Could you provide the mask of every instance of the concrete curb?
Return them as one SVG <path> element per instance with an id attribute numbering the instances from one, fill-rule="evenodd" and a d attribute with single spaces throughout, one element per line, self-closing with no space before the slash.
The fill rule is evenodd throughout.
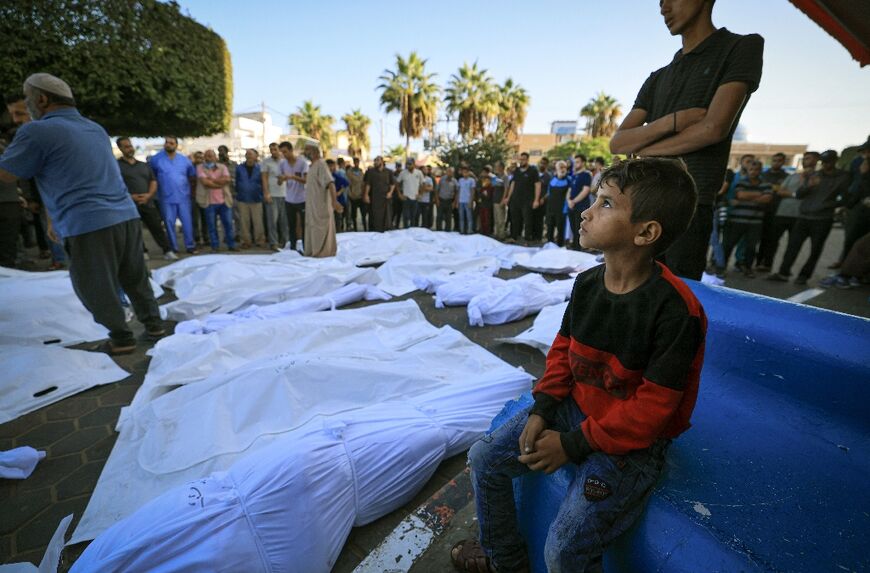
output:
<path id="1" fill-rule="evenodd" d="M 398 524 L 396 528 L 354 569 L 353 573 L 407 573 L 422 554 L 449 528 L 456 513 L 472 500 L 472 490 L 470 478 L 470 470 L 466 468 Z"/>

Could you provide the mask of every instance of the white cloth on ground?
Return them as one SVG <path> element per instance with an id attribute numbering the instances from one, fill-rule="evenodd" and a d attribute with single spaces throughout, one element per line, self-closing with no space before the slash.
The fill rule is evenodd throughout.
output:
<path id="1" fill-rule="evenodd" d="M 11 420 L 89 388 L 122 380 L 130 375 L 105 354 L 64 348 L 57 346 L 32 346 L 0 345 L 0 370 L 3 374 L 3 382 L 0 386 L 0 424 Z"/>
<path id="2" fill-rule="evenodd" d="M 505 280 L 484 273 L 468 272 L 444 276 L 428 277 L 417 276 L 413 280 L 418 289 L 435 294 L 435 308 L 441 308 L 448 306 L 464 306 L 475 296 L 485 290 L 489 290 L 505 284 Z"/>
<path id="3" fill-rule="evenodd" d="M 720 278 L 713 274 L 709 274 L 705 272 L 702 276 L 701 282 L 708 285 L 715 286 L 722 286 L 725 284 L 725 280 Z"/>
<path id="4" fill-rule="evenodd" d="M 395 296 L 401 296 L 417 289 L 414 280 L 422 278 L 430 280 L 436 280 L 460 273 L 478 273 L 492 275 L 498 272 L 500 266 L 497 259 L 489 256 L 469 257 L 458 257 L 454 254 L 430 253 L 425 256 L 421 256 L 417 253 L 406 253 L 395 256 L 378 268 L 377 273 L 381 280 L 378 284 L 379 288 Z"/>
<path id="5" fill-rule="evenodd" d="M 431 254 L 452 254 L 456 258 L 473 258 L 485 256 L 495 257 L 499 262 L 501 268 L 510 269 L 516 264 L 516 260 L 523 257 L 527 258 L 538 251 L 537 248 L 514 245 L 507 245 L 493 238 L 478 234 L 466 235 L 455 233 L 436 232 L 426 229 L 416 227 L 383 233 L 365 232 L 347 232 L 338 235 L 338 258 L 357 265 L 369 265 L 383 263 L 400 254 L 416 253 L 422 258 Z"/>
<path id="6" fill-rule="evenodd" d="M 353 282 L 364 284 L 376 284 L 380 280 L 374 269 L 362 269 L 332 258 L 321 259 L 303 258 L 293 251 L 283 252 L 265 258 L 224 255 L 213 255 L 211 263 L 188 267 L 175 272 L 168 271 L 161 276 L 167 285 L 171 283 L 178 299 L 161 307 L 164 318 L 181 321 L 217 313 L 228 313 L 250 305 L 271 304 L 303 297 L 317 296 Z"/>
<path id="7" fill-rule="evenodd" d="M 47 344 L 66 346 L 108 338 L 108 330 L 96 323 L 75 294 L 68 271 L 30 272 L 0 267 L 0 344 L 30 345 L 41 346 Z M 156 299 L 163 295 L 163 290 L 156 282 L 150 281 Z"/>
<path id="8" fill-rule="evenodd" d="M 568 303 L 565 303 L 544 307 L 535 319 L 532 327 L 513 337 L 496 339 L 500 342 L 526 345 L 539 349 L 545 356 L 549 351 L 550 347 L 561 327 L 562 322 Z"/>
<path id="9" fill-rule="evenodd" d="M 471 444 L 506 400 L 530 386 L 531 377 L 494 356 L 449 327 L 437 328 L 428 323 L 413 300 L 350 310 L 302 314 L 278 319 L 246 322 L 204 335 L 174 335 L 158 342 L 146 381 L 118 424 L 120 435 L 72 541 L 88 540 L 167 490 L 227 468 L 285 438 L 305 431 L 315 424 L 388 401 L 409 401 L 421 408 L 430 408 L 429 400 L 442 401 L 445 418 L 442 427 L 449 452 L 457 453 Z M 291 492 L 296 505 L 308 504 L 312 496 L 331 500 L 332 493 L 301 490 Z M 354 472 L 357 488 L 384 477 L 358 471 Z M 372 444 L 382 457 L 399 443 Z M 305 467 L 313 453 L 307 453 L 288 465 Z M 393 509 L 402 501 L 384 496 L 383 507 Z M 417 477 L 396 475 L 396 479 L 413 480 Z M 173 385 L 184 385 L 166 393 Z"/>
<path id="10" fill-rule="evenodd" d="M 28 446 L 24 446 L 5 451 L 0 451 L 0 478 L 7 479 L 25 479 L 31 475 L 39 461 L 45 458 L 46 453 Z"/>
<path id="11" fill-rule="evenodd" d="M 575 272 L 582 272 L 601 264 L 596 259 L 596 255 L 557 247 L 553 243 L 549 243 L 538 251 L 528 256 L 518 257 L 517 264 L 522 267 L 535 272 L 558 274 L 567 274 Z"/>
<path id="12" fill-rule="evenodd" d="M 470 326 L 478 326 L 502 324 L 513 321 L 538 312 L 544 307 L 557 304 L 569 298 L 576 279 L 568 279 L 548 282 L 541 275 L 529 274 L 518 278 L 506 281 L 504 285 L 481 293 L 469 301 L 467 311 Z"/>
<path id="13" fill-rule="evenodd" d="M 72 513 L 62 519 L 49 542 L 39 566 L 39 568 L 28 562 L 5 565 L 0 565 L 0 573 L 57 573 L 59 567 L 61 555 L 64 547 L 64 539 L 68 528 L 73 518 Z"/>
<path id="14" fill-rule="evenodd" d="M 200 319 L 194 319 L 178 323 L 174 332 L 178 334 L 204 334 L 221 330 L 231 325 L 253 320 L 268 320 L 301 313 L 336 309 L 361 300 L 372 301 L 378 300 L 383 301 L 388 300 L 392 297 L 376 287 L 369 285 L 350 283 L 322 296 L 305 297 L 269 305 L 254 305 L 226 314 L 209 314 Z"/>
<path id="15" fill-rule="evenodd" d="M 332 569 L 352 526 L 367 524 L 412 499 L 444 458 L 466 450 L 487 428 L 493 415 L 521 388 L 530 384 L 532 377 L 524 376 L 510 381 L 492 379 L 485 383 L 452 383 L 411 398 L 374 405 L 326 418 L 318 418 L 273 441 L 270 445 L 236 462 L 229 470 L 177 486 L 146 505 L 99 536 L 74 564 L 72 571 L 114 571 L 191 570 L 206 564 L 214 571 L 282 571 L 294 573 L 325 573 Z"/>

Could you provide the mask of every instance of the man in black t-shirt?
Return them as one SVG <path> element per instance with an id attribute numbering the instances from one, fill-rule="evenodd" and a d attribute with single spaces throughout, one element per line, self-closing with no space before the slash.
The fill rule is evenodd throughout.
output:
<path id="1" fill-rule="evenodd" d="M 116 144 L 122 155 L 118 162 L 122 177 L 136 205 L 141 219 L 164 254 L 164 260 L 177 260 L 177 256 L 172 250 L 159 211 L 155 205 L 153 199 L 157 190 L 157 181 L 151 166 L 147 163 L 136 160 L 134 156 L 135 150 L 129 138 L 121 137 L 116 140 Z"/>
<path id="2" fill-rule="evenodd" d="M 386 167 L 382 157 L 378 156 L 374 160 L 374 166 L 369 168 L 364 175 L 363 182 L 363 202 L 370 206 L 369 221 L 370 231 L 383 232 L 390 229 L 391 211 L 391 204 L 395 189 L 395 181 L 393 172 Z"/>
<path id="3" fill-rule="evenodd" d="M 537 169 L 529 164 L 529 154 L 524 152 L 520 154 L 519 168 L 515 169 L 507 192 L 502 202 L 509 206 L 510 227 L 511 239 L 515 241 L 519 239 L 522 231 L 526 241 L 532 242 L 532 229 L 533 209 L 540 203 L 541 185 Z"/>
<path id="4" fill-rule="evenodd" d="M 758 88 L 762 70 L 763 38 L 757 34 L 739 35 L 722 28 L 716 29 L 712 22 L 713 0 L 663 0 L 660 4 L 665 23 L 672 35 L 681 35 L 683 45 L 670 64 L 652 73 L 643 84 L 632 109 L 610 142 L 612 153 L 679 157 L 685 162 L 696 183 L 698 191 L 698 207 L 690 228 L 664 255 L 665 263 L 679 276 L 700 280 L 704 269 L 708 242 L 711 236 L 714 198 L 722 184 L 734 131 L 750 95 Z"/>

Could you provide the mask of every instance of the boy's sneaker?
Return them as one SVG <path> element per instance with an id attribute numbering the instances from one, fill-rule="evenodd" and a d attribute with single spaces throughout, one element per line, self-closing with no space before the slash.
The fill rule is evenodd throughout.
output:
<path id="1" fill-rule="evenodd" d="M 772 273 L 765 278 L 770 281 L 783 282 L 788 282 L 788 277 L 784 275 L 777 272 L 778 273 Z"/>
<path id="2" fill-rule="evenodd" d="M 839 275 L 831 275 L 819 281 L 818 286 L 826 289 L 832 287 L 845 288 L 849 288 L 848 281 Z"/>
<path id="3" fill-rule="evenodd" d="M 799 276 L 794 280 L 794 284 L 799 286 L 803 286 L 807 284 L 808 279 L 805 277 Z"/>
<path id="4" fill-rule="evenodd" d="M 163 256 L 164 260 L 170 261 L 174 261 L 178 260 L 178 257 L 175 252 L 171 251 L 167 251 Z"/>
<path id="5" fill-rule="evenodd" d="M 757 271 L 765 273 L 769 272 L 771 269 L 771 267 L 766 265 L 757 265 L 755 268 Z"/>

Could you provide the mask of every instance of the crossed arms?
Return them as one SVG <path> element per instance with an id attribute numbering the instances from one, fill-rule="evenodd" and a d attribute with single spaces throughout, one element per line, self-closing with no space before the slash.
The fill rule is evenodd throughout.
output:
<path id="1" fill-rule="evenodd" d="M 646 124 L 648 111 L 640 108 L 633 109 L 627 116 L 611 140 L 610 147 L 612 153 L 627 154 L 635 154 L 643 156 L 675 156 L 695 151 L 719 142 L 728 136 L 735 120 L 747 99 L 748 85 L 743 82 L 729 82 L 718 87 L 708 108 L 690 108 L 679 110 Z"/>

